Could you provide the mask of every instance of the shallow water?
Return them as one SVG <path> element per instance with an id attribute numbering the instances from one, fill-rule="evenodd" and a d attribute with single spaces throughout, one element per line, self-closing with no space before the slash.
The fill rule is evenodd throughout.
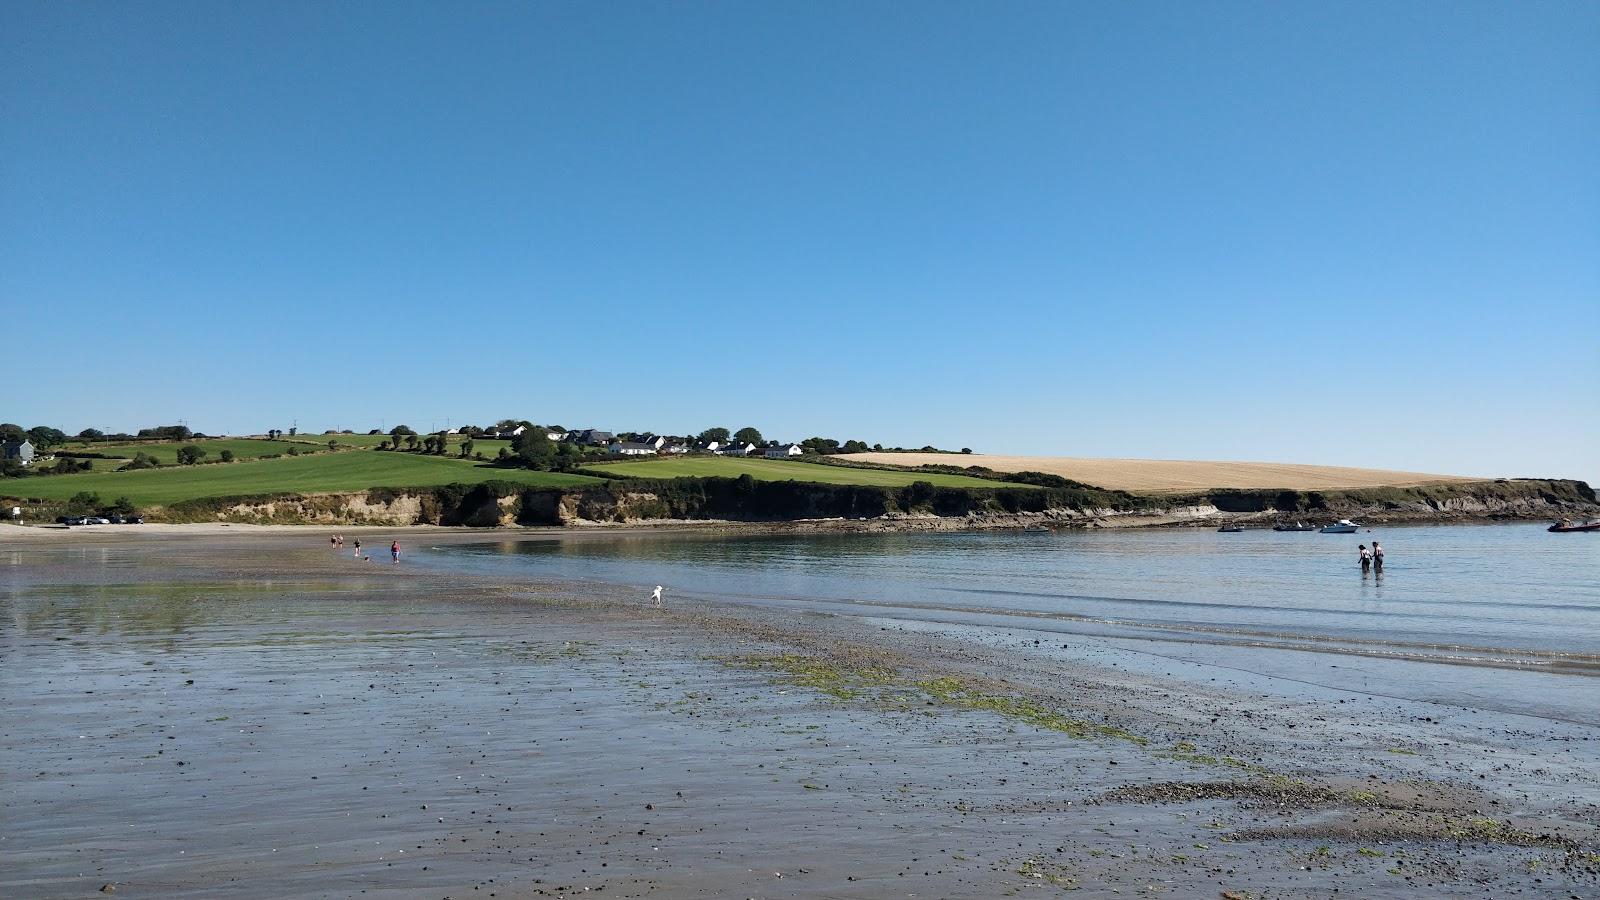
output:
<path id="1" fill-rule="evenodd" d="M 1194 530 L 741 536 L 694 534 L 619 535 L 601 540 L 538 539 L 431 548 L 418 558 L 427 564 L 546 578 L 611 582 L 646 596 L 654 584 L 666 585 L 668 598 L 706 598 L 983 627 L 1016 627 L 1129 641 L 1156 641 L 1184 657 L 1284 672 L 1306 662 L 1306 650 L 1412 664 L 1363 669 L 1391 673 L 1364 688 L 1414 697 L 1414 685 L 1460 683 L 1459 697 L 1446 692 L 1437 698 L 1505 709 L 1537 704 L 1559 719 L 1600 703 L 1600 535 L 1551 535 L 1538 525 L 1519 525 L 1398 527 L 1352 535 Z M 1363 574 L 1357 564 L 1357 544 L 1381 541 L 1388 556 L 1384 574 Z M 1488 668 L 1502 673 L 1471 673 L 1442 665 Z M 1536 673 L 1549 678 L 1512 678 L 1505 669 Z"/>

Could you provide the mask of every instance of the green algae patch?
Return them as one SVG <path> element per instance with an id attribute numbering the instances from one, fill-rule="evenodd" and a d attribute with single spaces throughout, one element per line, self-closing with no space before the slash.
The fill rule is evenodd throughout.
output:
<path id="1" fill-rule="evenodd" d="M 1039 729 L 1061 732 L 1077 738 L 1102 737 L 1130 741 L 1141 746 L 1148 744 L 1148 740 L 1118 727 L 1070 717 L 1021 697 L 1010 695 L 987 694 L 972 689 L 956 678 L 947 677 L 919 682 L 918 686 L 933 699 L 946 705 L 964 709 L 985 711 L 1023 722 Z"/>
<path id="2" fill-rule="evenodd" d="M 864 700 L 902 711 L 931 706 L 992 713 L 1036 728 L 1061 733 L 1077 738 L 1112 738 L 1146 746 L 1149 741 L 1122 728 L 1072 717 L 1020 696 L 983 692 L 956 677 L 917 680 L 893 668 L 842 664 L 828 659 L 801 654 L 762 655 L 723 659 L 726 664 L 741 668 L 778 673 L 785 682 L 813 690 L 839 701 Z"/>
<path id="3" fill-rule="evenodd" d="M 819 692 L 841 701 L 856 699 L 872 693 L 876 689 L 894 684 L 898 676 L 893 670 L 873 667 L 845 667 L 820 658 L 799 654 L 781 654 L 772 656 L 750 656 L 724 660 L 728 664 L 743 668 L 781 673 L 787 682 Z"/>

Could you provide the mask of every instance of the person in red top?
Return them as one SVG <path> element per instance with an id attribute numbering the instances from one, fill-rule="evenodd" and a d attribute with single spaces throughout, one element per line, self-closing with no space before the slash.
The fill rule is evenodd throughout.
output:
<path id="1" fill-rule="evenodd" d="M 391 545 L 391 552 L 392 562 L 398 563 L 400 556 L 400 546 L 396 540 Z"/>

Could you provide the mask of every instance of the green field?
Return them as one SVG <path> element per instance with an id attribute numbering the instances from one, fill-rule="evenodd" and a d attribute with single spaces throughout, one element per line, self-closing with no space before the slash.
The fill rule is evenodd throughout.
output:
<path id="1" fill-rule="evenodd" d="M 684 477 L 737 477 L 747 474 L 759 481 L 804 481 L 831 484 L 900 487 L 919 481 L 928 482 L 938 486 L 980 488 L 1013 487 L 1030 487 L 960 475 L 854 468 L 791 461 L 727 457 L 700 457 L 696 456 L 586 465 L 585 470 L 601 470 L 630 477 L 666 479 Z"/>
<path id="2" fill-rule="evenodd" d="M 229 450 L 240 460 L 253 459 L 268 455 L 285 453 L 291 448 L 306 451 L 316 449 L 326 450 L 326 439 L 309 443 L 241 438 L 222 438 L 177 442 L 131 442 L 127 443 L 73 442 L 61 447 L 62 451 L 94 453 L 131 460 L 139 452 L 155 457 L 162 464 L 175 464 L 177 449 L 192 444 L 207 451 L 206 460 L 216 460 L 224 449 Z M 96 467 L 114 467 L 123 464 L 111 461 L 96 461 Z"/>
<path id="3" fill-rule="evenodd" d="M 599 482 L 590 476 L 488 467 L 450 458 L 404 453 L 348 451 L 307 456 L 199 466 L 37 477 L 0 482 L 0 495 L 63 501 L 83 491 L 98 493 L 106 503 L 125 496 L 138 506 L 162 505 L 195 498 L 283 493 L 320 493 L 364 490 L 375 487 L 407 488 L 500 480 L 536 486 L 563 487 Z"/>

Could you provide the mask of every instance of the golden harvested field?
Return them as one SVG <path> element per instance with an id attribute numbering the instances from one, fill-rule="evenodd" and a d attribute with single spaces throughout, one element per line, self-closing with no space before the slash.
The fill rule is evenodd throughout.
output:
<path id="1" fill-rule="evenodd" d="M 1467 477 L 1372 469 L 1280 463 L 1049 457 L 971 454 L 868 452 L 844 455 L 842 459 L 912 467 L 928 464 L 986 467 L 999 472 L 1035 471 L 1053 474 L 1098 487 L 1143 492 L 1175 492 L 1221 488 L 1281 488 L 1309 490 L 1387 486 L 1410 486 L 1428 483 L 1479 480 Z"/>

